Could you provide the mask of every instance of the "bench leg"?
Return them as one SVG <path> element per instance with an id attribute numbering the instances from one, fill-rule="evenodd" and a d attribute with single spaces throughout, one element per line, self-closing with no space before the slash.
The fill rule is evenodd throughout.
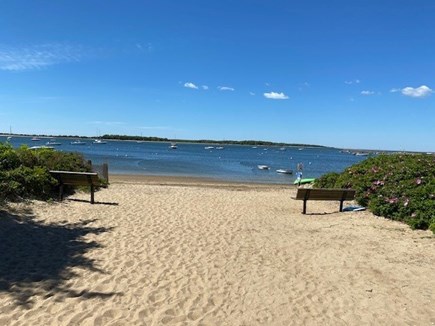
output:
<path id="1" fill-rule="evenodd" d="M 341 199 L 340 204 L 340 210 L 338 211 L 342 212 L 343 210 L 343 202 Z"/>
<path id="2" fill-rule="evenodd" d="M 91 184 L 90 188 L 91 190 L 91 201 L 90 199 L 91 204 L 94 204 L 94 185 Z"/>
<path id="3" fill-rule="evenodd" d="M 62 184 L 60 184 L 59 189 L 59 201 L 62 201 L 63 199 L 63 195 L 64 185 Z"/>
<path id="4" fill-rule="evenodd" d="M 307 200 L 304 200 L 303 205 L 303 214 L 306 214 L 306 206 Z"/>

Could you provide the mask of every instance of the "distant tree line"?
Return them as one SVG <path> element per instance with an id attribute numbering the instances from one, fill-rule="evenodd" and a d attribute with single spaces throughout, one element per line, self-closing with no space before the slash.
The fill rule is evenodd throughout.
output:
<path id="1" fill-rule="evenodd" d="M 245 140 L 241 141 L 231 140 L 210 140 L 202 139 L 198 140 L 176 139 L 172 139 L 156 137 L 131 136 L 121 135 L 112 135 L 103 135 L 102 138 L 107 139 L 120 140 L 143 141 L 169 142 L 186 143 L 195 143 L 218 144 L 232 144 L 239 145 L 262 146 L 283 146 L 306 147 L 326 147 L 324 146 L 317 145 L 299 144 L 293 144 L 280 142 L 276 142 L 253 140 Z"/>
<path id="2" fill-rule="evenodd" d="M 240 141 L 232 140 L 207 140 L 203 139 L 199 140 L 177 139 L 173 139 L 157 137 L 137 136 L 119 135 L 107 134 L 97 137 L 84 136 L 74 135 L 59 135 L 15 134 L 10 134 L 13 136 L 41 137 L 48 138 L 83 138 L 87 139 L 94 138 L 101 138 L 109 140 L 116 140 L 139 141 L 162 142 L 192 143 L 220 144 L 224 145 L 227 144 L 241 145 L 260 146 L 282 146 L 305 147 L 310 147 L 321 148 L 326 146 L 305 144 L 294 143 L 272 142 L 268 141 L 252 140 L 244 140 Z M 0 133 L 0 135 L 9 136 L 9 133 Z"/>

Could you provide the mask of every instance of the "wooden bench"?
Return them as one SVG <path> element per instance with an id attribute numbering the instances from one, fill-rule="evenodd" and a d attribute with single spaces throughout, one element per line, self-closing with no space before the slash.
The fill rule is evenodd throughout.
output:
<path id="1" fill-rule="evenodd" d="M 303 207 L 303 214 L 306 214 L 306 204 L 308 200 L 313 200 L 334 201 L 340 201 L 340 213 L 343 209 L 343 202 L 349 200 L 353 200 L 355 196 L 355 190 L 351 189 L 318 189 L 298 188 L 297 194 L 294 199 L 299 200 L 304 200 Z"/>
<path id="2" fill-rule="evenodd" d="M 90 200 L 91 204 L 94 204 L 94 198 L 95 186 L 99 186 L 100 184 L 99 178 L 97 173 L 85 172 L 60 171 L 59 171 L 49 171 L 52 176 L 58 180 L 60 188 L 59 189 L 59 201 L 63 200 L 63 195 L 64 185 L 85 186 L 90 186 L 91 198 Z"/>

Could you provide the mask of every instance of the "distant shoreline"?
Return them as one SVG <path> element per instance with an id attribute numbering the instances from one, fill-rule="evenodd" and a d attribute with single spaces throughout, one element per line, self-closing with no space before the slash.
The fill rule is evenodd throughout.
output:
<path id="1" fill-rule="evenodd" d="M 107 140 L 122 141 L 158 142 L 173 142 L 182 143 L 205 144 L 239 145 L 254 146 L 277 146 L 313 148 L 335 148 L 321 145 L 303 144 L 264 141 L 258 140 L 244 140 L 240 141 L 230 140 L 196 140 L 176 139 L 172 139 L 156 137 L 129 136 L 123 135 L 111 135 L 93 136 L 65 135 L 51 135 L 29 134 L 0 133 L 0 136 L 25 137 L 55 138 L 78 139 L 76 138 L 87 139 L 95 139 L 95 138 Z"/>
<path id="2" fill-rule="evenodd" d="M 99 139 L 113 141 L 140 142 L 159 143 L 169 143 L 174 142 L 178 143 L 193 144 L 233 145 L 248 146 L 263 146 L 282 147 L 305 148 L 322 148 L 342 150 L 347 150 L 353 152 L 365 152 L 369 153 L 382 152 L 394 153 L 417 154 L 427 154 L 434 155 L 435 151 L 413 151 L 405 150 L 383 149 L 372 149 L 360 148 L 340 147 L 320 145 L 302 144 L 280 143 L 264 141 L 246 140 L 248 141 L 214 140 L 193 140 L 171 139 L 152 137 L 130 136 L 125 136 L 129 139 L 123 139 L 107 137 L 109 135 L 97 136 L 62 135 L 51 135 L 29 134 L 20 134 L 0 132 L 0 137 L 35 137 L 47 139 L 53 138 L 70 139 Z"/>

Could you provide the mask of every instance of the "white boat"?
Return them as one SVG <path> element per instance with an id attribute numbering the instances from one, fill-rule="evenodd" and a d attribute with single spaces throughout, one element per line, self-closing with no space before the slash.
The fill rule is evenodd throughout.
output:
<path id="1" fill-rule="evenodd" d="M 353 155 L 358 156 L 368 156 L 369 154 L 370 153 L 362 152 L 357 152 Z"/>
<path id="2" fill-rule="evenodd" d="M 7 141 L 10 141 L 12 138 L 12 136 L 8 136 L 7 139 Z"/>
<path id="3" fill-rule="evenodd" d="M 168 147 L 171 149 L 177 149 L 177 144 L 175 143 L 170 143 L 172 144 Z"/>
<path id="4" fill-rule="evenodd" d="M 54 147 L 50 146 L 33 146 L 29 148 L 32 150 L 45 149 L 54 149 Z"/>
<path id="5" fill-rule="evenodd" d="M 280 169 L 276 170 L 277 173 L 284 174 L 292 174 L 293 172 L 292 170 L 288 169 Z"/>
<path id="6" fill-rule="evenodd" d="M 61 143 L 54 141 L 50 141 L 46 142 L 46 145 L 49 146 L 58 146 L 62 145 Z"/>
<path id="7" fill-rule="evenodd" d="M 86 142 L 83 142 L 79 140 L 77 140 L 70 143 L 72 145 L 86 145 Z"/>
<path id="8" fill-rule="evenodd" d="M 95 139 L 93 142 L 93 144 L 107 144 L 107 141 L 106 141 L 99 139 Z"/>
<path id="9" fill-rule="evenodd" d="M 225 148 L 221 146 L 214 148 L 217 150 L 222 150 Z"/>
<path id="10" fill-rule="evenodd" d="M 265 165 L 257 165 L 257 168 L 261 170 L 268 170 L 271 168 L 269 166 Z"/>
<path id="11" fill-rule="evenodd" d="M 285 147 L 281 147 L 280 150 L 281 151 L 286 151 L 286 148 Z"/>
<path id="12" fill-rule="evenodd" d="M 214 146 L 207 146 L 203 148 L 207 150 L 214 149 Z"/>
<path id="13" fill-rule="evenodd" d="M 30 140 L 33 141 L 40 141 L 42 140 L 37 137 L 34 137 Z"/>

